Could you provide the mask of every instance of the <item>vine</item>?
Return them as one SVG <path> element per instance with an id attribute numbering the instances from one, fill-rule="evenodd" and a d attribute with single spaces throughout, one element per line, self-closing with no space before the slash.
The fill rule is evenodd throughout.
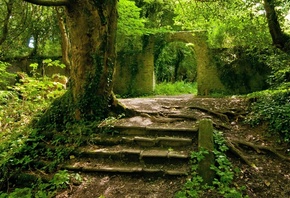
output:
<path id="1" fill-rule="evenodd" d="M 204 157 L 208 152 L 207 150 L 203 149 L 197 152 L 192 152 L 191 157 L 191 167 L 192 173 L 190 179 L 188 179 L 184 186 L 182 190 L 178 192 L 175 196 L 177 198 L 189 198 L 187 197 L 195 198 L 204 197 L 209 192 L 211 196 L 213 195 L 222 196 L 228 198 L 238 198 L 249 197 L 242 194 L 246 187 L 234 187 L 232 184 L 235 174 L 239 172 L 239 170 L 234 168 L 225 153 L 228 149 L 226 142 L 221 132 L 215 130 L 214 135 L 215 148 L 214 150 L 215 160 L 215 164 L 212 164 L 211 169 L 215 171 L 216 175 L 212 185 L 203 185 L 203 181 L 202 177 L 198 175 L 198 164 Z"/>

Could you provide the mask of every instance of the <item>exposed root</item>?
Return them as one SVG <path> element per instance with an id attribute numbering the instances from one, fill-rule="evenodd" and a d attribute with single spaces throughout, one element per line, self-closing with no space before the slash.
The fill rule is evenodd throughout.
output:
<path id="1" fill-rule="evenodd" d="M 181 114 L 169 114 L 161 112 L 141 111 L 143 112 L 138 112 L 140 116 L 148 117 L 152 118 L 153 117 L 161 117 L 175 119 L 181 120 L 188 119 L 186 120 L 191 120 L 195 121 L 198 120 L 195 116 L 191 115 Z"/>
<path id="2" fill-rule="evenodd" d="M 217 117 L 221 119 L 222 121 L 229 122 L 229 119 L 227 115 L 214 111 L 208 109 L 203 107 L 197 106 L 192 106 L 188 107 L 191 109 L 195 109 L 208 113 Z"/>
<path id="3" fill-rule="evenodd" d="M 112 91 L 111 100 L 112 100 L 111 103 L 112 104 L 111 108 L 111 112 L 114 113 L 121 114 L 125 114 L 126 117 L 131 117 L 136 116 L 141 114 L 141 113 L 135 110 L 127 108 L 127 107 L 118 100 L 113 92 Z"/>
<path id="4" fill-rule="evenodd" d="M 228 137 L 228 141 L 226 141 L 226 144 L 230 150 L 241 158 L 245 163 L 251 167 L 256 168 L 256 165 L 248 160 L 244 154 L 237 146 L 233 144 L 231 140 Z"/>
<path id="5" fill-rule="evenodd" d="M 236 139 L 227 138 L 226 144 L 232 152 L 238 155 L 245 163 L 254 168 L 256 168 L 255 164 L 249 161 L 246 156 L 241 150 L 243 150 L 238 146 L 242 145 L 245 146 L 250 147 L 256 151 L 257 153 L 261 153 L 261 149 L 262 150 L 270 152 L 280 158 L 287 161 L 290 161 L 290 158 L 281 154 L 275 149 L 271 147 L 267 146 L 253 144 L 253 143 L 242 140 Z"/>
<path id="6" fill-rule="evenodd" d="M 218 129 L 225 129 L 230 130 L 231 128 L 232 127 L 228 126 L 225 124 L 224 123 L 220 124 L 213 122 L 214 127 Z"/>
<path id="7" fill-rule="evenodd" d="M 289 161 L 290 161 L 290 158 L 281 154 L 275 149 L 272 147 L 260 145 L 256 145 L 252 143 L 245 141 L 237 139 L 233 139 L 232 141 L 236 144 L 244 145 L 252 148 L 258 153 L 260 153 L 260 150 L 264 150 L 270 152 L 275 155 L 284 160 Z"/>

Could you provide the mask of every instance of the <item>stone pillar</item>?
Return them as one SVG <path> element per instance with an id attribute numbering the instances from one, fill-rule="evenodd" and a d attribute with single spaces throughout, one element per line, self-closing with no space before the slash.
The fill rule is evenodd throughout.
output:
<path id="1" fill-rule="evenodd" d="M 139 61 L 138 68 L 138 72 L 136 76 L 135 77 L 134 91 L 138 94 L 146 94 L 151 93 L 154 91 L 155 87 L 155 83 L 154 64 L 154 35 L 150 35 L 146 44 L 143 48 L 142 52 L 138 55 L 138 63 Z"/>
<path id="2" fill-rule="evenodd" d="M 221 92 L 225 90 L 225 86 L 221 83 L 217 69 L 217 68 L 213 60 L 208 48 L 206 31 L 182 31 L 178 32 L 167 34 L 165 38 L 167 42 L 181 41 L 182 42 L 189 43 L 193 44 L 193 49 L 196 57 L 197 67 L 197 77 L 198 95 L 204 96 L 208 95 L 213 92 Z"/>
<path id="3" fill-rule="evenodd" d="M 213 125 L 211 120 L 209 119 L 204 119 L 199 122 L 198 147 L 200 149 L 204 149 L 208 151 L 209 153 L 205 155 L 204 159 L 203 159 L 199 162 L 198 169 L 198 175 L 202 177 L 203 179 L 203 184 L 206 184 L 211 185 L 213 180 L 215 176 L 215 172 L 214 171 L 210 169 L 210 166 L 215 163 L 215 159 L 213 151 L 214 150 L 213 129 Z"/>
<path id="4" fill-rule="evenodd" d="M 117 64 L 114 79 L 114 92 L 117 94 L 135 94 L 139 95 L 153 93 L 155 86 L 154 61 L 154 35 L 150 35 L 147 40 L 146 45 L 144 45 L 142 50 L 138 49 L 133 53 L 124 51 L 118 53 Z"/>
<path id="5" fill-rule="evenodd" d="M 220 81 L 216 65 L 212 59 L 212 55 L 210 53 L 208 48 L 207 41 L 206 32 L 198 32 L 194 33 L 194 48 L 196 57 L 197 65 L 197 77 L 198 95 L 205 96 L 215 91 L 220 92 L 225 90 L 224 86 Z"/>

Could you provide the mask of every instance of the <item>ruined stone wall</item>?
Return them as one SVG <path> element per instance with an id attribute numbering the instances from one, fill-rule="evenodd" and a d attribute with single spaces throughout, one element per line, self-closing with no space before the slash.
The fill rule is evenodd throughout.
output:
<path id="1" fill-rule="evenodd" d="M 118 55 L 117 66 L 115 74 L 114 92 L 117 94 L 126 95 L 139 95 L 151 93 L 154 89 L 155 85 L 154 66 L 154 37 L 152 34 L 148 40 L 142 51 L 138 51 L 129 53 L 119 52 Z M 202 95 L 202 96 L 217 92 L 223 92 L 225 89 L 224 85 L 221 83 L 215 62 L 213 59 L 207 44 L 206 32 L 201 31 L 195 32 L 189 32 L 186 31 L 182 32 L 177 32 L 164 34 L 164 38 L 167 43 L 179 41 L 191 44 L 196 56 L 197 66 L 197 73 L 198 95 Z"/>
<path id="2" fill-rule="evenodd" d="M 149 36 L 146 44 L 141 51 L 127 52 L 122 51 L 118 52 L 117 65 L 114 77 L 114 93 L 122 95 L 141 95 L 151 93 L 153 92 L 155 87 L 154 64 L 154 36 Z"/>
<path id="3" fill-rule="evenodd" d="M 153 92 L 155 87 L 154 63 L 154 37 L 150 36 L 148 40 L 148 42 L 146 46 L 144 46 L 142 53 L 139 54 L 138 59 L 140 64 L 138 66 L 138 72 L 136 76 L 135 77 L 135 81 L 134 90 L 135 90 L 137 94 L 145 94 Z"/>
<path id="4" fill-rule="evenodd" d="M 188 43 L 191 43 L 196 56 L 197 66 L 197 76 L 198 94 L 203 96 L 211 93 L 218 92 L 223 92 L 225 89 L 224 85 L 221 82 L 219 78 L 217 68 L 208 47 L 207 43 L 206 32 L 202 31 L 195 32 L 178 32 L 167 35 L 167 42 L 180 41 Z"/>

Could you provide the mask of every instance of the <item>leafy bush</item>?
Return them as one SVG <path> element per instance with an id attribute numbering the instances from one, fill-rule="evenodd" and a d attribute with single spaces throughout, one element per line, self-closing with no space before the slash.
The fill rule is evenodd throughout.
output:
<path id="1" fill-rule="evenodd" d="M 229 148 L 225 145 L 225 141 L 223 137 L 222 132 L 215 131 L 214 136 L 215 147 L 214 151 L 215 159 L 215 164 L 211 165 L 211 169 L 215 171 L 216 177 L 213 182 L 213 186 L 206 185 L 202 185 L 203 180 L 202 177 L 197 174 L 198 164 L 204 157 L 208 152 L 207 150 L 203 149 L 197 152 L 192 152 L 191 156 L 192 172 L 191 177 L 185 184 L 183 190 L 178 192 L 175 197 L 178 198 L 187 198 L 189 197 L 194 198 L 203 197 L 203 194 L 207 191 L 211 191 L 211 195 L 215 194 L 219 195 L 217 197 L 236 198 L 249 197 L 247 196 L 243 196 L 242 190 L 243 192 L 244 187 L 237 188 L 232 186 L 232 184 L 235 174 L 238 170 L 234 171 L 231 163 L 227 157 L 225 153 Z"/>
<path id="2" fill-rule="evenodd" d="M 17 176 L 21 170 L 30 166 L 30 163 L 38 157 L 40 150 L 36 149 L 39 141 L 34 141 L 27 144 L 27 140 L 38 140 L 42 138 L 41 136 L 33 136 L 35 133 L 35 129 L 31 128 L 30 124 L 33 119 L 43 113 L 43 110 L 47 108 L 55 97 L 59 96 L 65 91 L 60 89 L 55 90 L 51 88 L 52 82 L 47 79 L 42 79 L 28 78 L 25 82 L 16 85 L 10 88 L 10 91 L 0 91 L 0 146 L 0 189 L 10 186 L 9 182 L 11 178 Z"/>
<path id="3" fill-rule="evenodd" d="M 0 90 L 6 89 L 6 88 L 15 77 L 15 74 L 10 73 L 6 71 L 8 66 L 9 66 L 9 63 L 4 62 L 0 61 Z"/>
<path id="4" fill-rule="evenodd" d="M 272 68 L 272 72 L 270 76 L 269 77 L 268 82 L 272 87 L 273 88 L 278 88 L 285 85 L 289 87 L 290 83 L 290 66 L 289 68 L 290 56 L 282 51 L 270 49 L 268 54 L 264 54 L 264 56 L 260 55 L 260 58 L 265 60 L 265 62 L 268 66 Z"/>
<path id="5" fill-rule="evenodd" d="M 263 92 L 264 94 L 260 96 L 257 102 L 253 103 L 251 107 L 252 111 L 247 117 L 246 121 L 252 125 L 257 125 L 263 122 L 267 122 L 269 125 L 269 129 L 271 133 L 280 135 L 284 142 L 290 142 L 290 121 L 289 123 L 290 117 L 290 90 L 277 90 L 273 91 Z"/>

